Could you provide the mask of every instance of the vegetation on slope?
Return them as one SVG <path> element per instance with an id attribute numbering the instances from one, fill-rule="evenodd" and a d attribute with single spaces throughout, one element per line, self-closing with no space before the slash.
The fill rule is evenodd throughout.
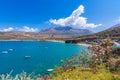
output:
<path id="1" fill-rule="evenodd" d="M 75 56 L 70 60 L 68 60 L 61 63 L 63 63 L 62 67 L 55 68 L 57 69 L 55 70 L 53 75 L 51 76 L 51 80 L 59 80 L 57 79 L 62 80 L 120 80 L 120 56 L 116 55 L 118 54 L 113 53 L 114 50 L 117 50 L 113 48 L 113 44 L 110 39 L 106 39 L 105 42 L 99 43 L 100 44 L 95 44 L 91 47 L 90 48 L 91 51 L 89 52 L 83 51 L 82 55 L 79 55 Z"/>
<path id="2" fill-rule="evenodd" d="M 64 72 L 58 73 L 59 72 L 53 74 L 55 75 L 52 75 L 51 80 L 120 80 L 120 76 L 116 75 L 115 75 L 108 70 L 106 68 L 104 65 L 100 65 L 96 67 L 98 69 L 96 70 L 98 71 L 94 72 L 95 71 L 90 68 L 78 67 L 72 70 L 68 70 Z"/>
<path id="3" fill-rule="evenodd" d="M 87 41 L 91 40 L 90 41 L 97 39 L 105 39 L 108 35 L 111 39 L 115 39 L 120 40 L 120 26 L 116 26 L 118 27 L 113 27 L 103 31 L 96 33 L 95 34 L 85 35 L 78 37 L 73 38 L 73 40 L 78 41 L 76 42 L 84 41 L 89 40 Z"/>

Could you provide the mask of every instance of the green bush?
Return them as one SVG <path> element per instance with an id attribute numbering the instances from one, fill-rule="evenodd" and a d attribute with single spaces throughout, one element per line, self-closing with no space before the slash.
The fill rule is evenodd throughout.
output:
<path id="1" fill-rule="evenodd" d="M 120 76 L 119 75 L 115 75 L 108 70 L 107 70 L 105 66 L 101 65 L 96 67 L 97 69 L 97 71 L 96 72 L 92 71 L 94 70 L 90 68 L 78 67 L 76 69 L 72 70 L 68 70 L 64 72 L 62 72 L 58 74 L 56 72 L 56 75 L 53 74 L 50 79 L 51 80 L 120 80 Z"/>

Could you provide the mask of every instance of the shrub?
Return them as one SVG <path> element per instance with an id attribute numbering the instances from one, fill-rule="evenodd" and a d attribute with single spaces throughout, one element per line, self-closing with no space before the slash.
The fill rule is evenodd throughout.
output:
<path id="1" fill-rule="evenodd" d="M 73 70 L 69 70 L 64 72 L 62 72 L 56 75 L 52 75 L 50 79 L 51 80 L 120 80 L 120 76 L 112 74 L 109 70 L 107 70 L 105 66 L 101 65 L 99 66 L 97 66 L 98 71 L 97 71 L 95 74 L 91 68 L 77 67 L 77 68 Z"/>

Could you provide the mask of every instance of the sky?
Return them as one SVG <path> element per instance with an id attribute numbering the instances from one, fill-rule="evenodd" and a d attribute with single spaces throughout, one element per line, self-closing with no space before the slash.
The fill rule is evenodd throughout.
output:
<path id="1" fill-rule="evenodd" d="M 88 29 L 93 31 L 94 32 L 98 32 L 107 29 L 116 24 L 120 23 L 120 0 L 0 0 L 0 32 L 15 31 L 34 32 L 39 32 L 40 29 L 52 27 L 61 26 L 61 27 L 70 26 L 74 28 L 83 29 Z"/>

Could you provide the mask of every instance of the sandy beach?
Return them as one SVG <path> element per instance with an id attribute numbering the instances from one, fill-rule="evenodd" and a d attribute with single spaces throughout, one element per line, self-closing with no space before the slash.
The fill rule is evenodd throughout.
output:
<path id="1" fill-rule="evenodd" d="M 77 45 L 89 47 L 93 45 L 82 43 L 78 43 Z"/>
<path id="2" fill-rule="evenodd" d="M 89 47 L 93 45 L 82 43 L 77 43 L 76 45 L 84 46 Z M 65 41 L 57 40 L 44 40 L 47 41 L 54 42 L 58 42 L 65 43 Z"/>
<path id="3" fill-rule="evenodd" d="M 58 42 L 65 43 L 65 41 L 59 40 L 46 40 L 44 41 L 54 42 Z"/>

